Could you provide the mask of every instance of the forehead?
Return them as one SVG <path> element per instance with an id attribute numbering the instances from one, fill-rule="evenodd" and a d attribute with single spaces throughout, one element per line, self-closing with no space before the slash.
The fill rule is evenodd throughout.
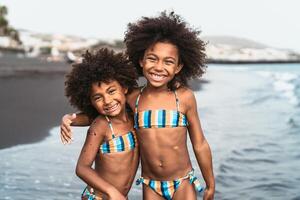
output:
<path id="1" fill-rule="evenodd" d="M 164 57 L 173 57 L 177 58 L 178 56 L 178 48 L 174 44 L 167 42 L 158 42 L 152 45 L 147 49 L 146 50 L 145 54 L 153 54 Z"/>
<path id="2" fill-rule="evenodd" d="M 121 86 L 118 81 L 114 80 L 109 80 L 111 81 L 103 82 L 104 81 L 100 82 L 96 82 L 92 83 L 91 88 L 91 94 L 97 93 L 100 92 L 104 92 L 108 89 L 112 87 L 121 88 Z"/>

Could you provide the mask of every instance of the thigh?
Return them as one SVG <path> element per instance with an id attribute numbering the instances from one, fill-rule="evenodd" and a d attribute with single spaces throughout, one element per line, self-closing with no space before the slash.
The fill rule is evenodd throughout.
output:
<path id="1" fill-rule="evenodd" d="M 189 179 L 184 179 L 175 193 L 173 197 L 173 200 L 180 200 L 185 199 L 192 200 L 196 200 L 197 198 L 196 189 L 195 191 L 194 185 L 189 183 Z"/>
<path id="2" fill-rule="evenodd" d="M 166 200 L 157 193 L 149 187 L 147 185 L 143 184 L 143 200 Z"/>

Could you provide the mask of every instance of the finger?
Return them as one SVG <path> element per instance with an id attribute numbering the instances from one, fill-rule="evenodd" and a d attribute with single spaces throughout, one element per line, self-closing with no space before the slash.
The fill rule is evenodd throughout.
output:
<path id="1" fill-rule="evenodd" d="M 63 137 L 64 144 L 68 144 L 71 143 L 71 139 L 70 139 L 65 135 L 67 134 L 62 131 L 61 134 L 62 139 Z"/>
<path id="2" fill-rule="evenodd" d="M 67 141 L 64 136 L 63 133 L 62 129 L 61 128 L 60 137 L 61 141 L 64 145 L 68 142 Z"/>
<path id="3" fill-rule="evenodd" d="M 61 128 L 61 133 L 68 142 L 71 140 L 72 140 L 72 133 L 67 130 L 63 125 Z"/>
<path id="4" fill-rule="evenodd" d="M 65 142 L 62 136 L 62 133 L 60 133 L 60 139 L 63 144 L 65 144 Z"/>
<path id="5" fill-rule="evenodd" d="M 77 113 L 74 113 L 71 115 L 72 119 L 75 119 L 77 115 L 75 114 Z"/>
<path id="6" fill-rule="evenodd" d="M 67 141 L 69 143 L 72 139 L 72 132 L 70 132 L 63 126 L 61 126 L 61 133 Z"/>
<path id="7" fill-rule="evenodd" d="M 65 135 L 61 135 L 61 139 L 64 145 L 68 144 L 68 142 L 64 136 Z"/>
<path id="8" fill-rule="evenodd" d="M 70 126 L 72 124 L 72 120 L 70 119 L 66 119 L 64 124 Z"/>
<path id="9" fill-rule="evenodd" d="M 65 124 L 61 125 L 63 126 L 65 131 L 70 133 L 69 136 L 71 133 L 72 131 L 70 125 Z"/>
<path id="10" fill-rule="evenodd" d="M 72 122 L 73 117 L 72 116 L 74 115 L 66 114 L 67 115 L 63 116 L 62 121 L 62 123 L 68 123 Z"/>

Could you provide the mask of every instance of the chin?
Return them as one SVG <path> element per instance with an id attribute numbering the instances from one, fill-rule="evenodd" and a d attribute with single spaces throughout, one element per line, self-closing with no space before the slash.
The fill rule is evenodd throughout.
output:
<path id="1" fill-rule="evenodd" d="M 149 81 L 150 85 L 153 87 L 159 88 L 163 87 L 167 87 L 167 83 L 157 82 Z"/>
<path id="2" fill-rule="evenodd" d="M 107 113 L 108 116 L 114 117 L 118 116 L 121 112 L 120 110 L 116 111 L 115 111 L 111 113 Z"/>

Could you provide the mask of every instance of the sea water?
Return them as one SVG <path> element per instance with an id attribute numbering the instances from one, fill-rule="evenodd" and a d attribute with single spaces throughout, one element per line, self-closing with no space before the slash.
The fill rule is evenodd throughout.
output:
<path id="1" fill-rule="evenodd" d="M 195 92 L 198 105 L 198 111 L 205 136 L 209 143 L 212 151 L 214 171 L 216 182 L 216 190 L 215 199 L 300 199 L 300 79 L 300 64 L 284 64 L 256 65 L 209 65 L 207 72 L 203 78 L 208 82 L 201 86 L 201 90 Z M 74 128 L 74 135 L 75 141 L 70 145 L 62 145 L 59 136 L 59 127 L 53 127 L 48 138 L 39 143 L 15 146 L 7 149 L 0 150 L 0 199 L 44 199 L 63 200 L 80 199 L 80 194 L 85 185 L 75 174 L 76 162 L 86 135 L 86 128 Z M 142 191 L 140 186 L 133 185 L 129 195 L 129 199 L 137 200 L 142 198 Z M 189 150 L 192 162 L 198 177 L 202 177 L 189 141 Z M 201 179 L 202 185 L 206 183 Z M 141 173 L 138 170 L 137 177 Z M 198 199 L 203 198 L 200 194 Z"/>

